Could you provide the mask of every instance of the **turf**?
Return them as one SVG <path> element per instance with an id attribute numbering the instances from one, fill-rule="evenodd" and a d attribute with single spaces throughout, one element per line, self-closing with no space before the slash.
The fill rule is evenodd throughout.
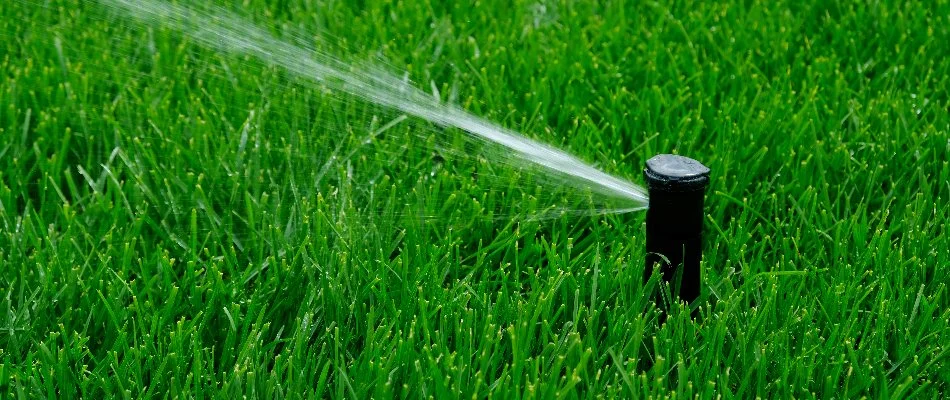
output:
<path id="1" fill-rule="evenodd" d="M 542 193 L 509 195 L 502 184 L 518 185 L 520 172 L 499 168 L 492 187 L 481 187 L 476 166 L 436 157 L 431 139 L 404 147 L 359 143 L 394 114 L 298 86 L 276 69 L 203 50 L 170 31 L 130 26 L 83 1 L 12 1 L 0 3 L 0 397 L 294 397 L 524 398 L 663 397 L 939 398 L 950 389 L 950 240 L 947 227 L 950 193 L 950 2 L 724 1 L 720 2 L 516 1 L 244 1 L 240 12 L 278 31 L 325 32 L 324 44 L 352 56 L 382 58 L 427 88 L 436 87 L 468 110 L 569 150 L 609 171 L 638 181 L 644 160 L 667 151 L 695 157 L 713 169 L 707 200 L 704 292 L 694 305 L 673 305 L 664 321 L 650 299 L 662 287 L 655 279 L 643 284 L 643 215 L 569 216 L 540 221 L 498 218 L 496 209 L 529 214 L 547 208 Z M 357 149 L 343 160 L 333 149 Z"/>

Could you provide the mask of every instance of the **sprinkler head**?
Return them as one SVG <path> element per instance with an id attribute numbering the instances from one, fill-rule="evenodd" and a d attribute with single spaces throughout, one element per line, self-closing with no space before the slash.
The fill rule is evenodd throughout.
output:
<path id="1" fill-rule="evenodd" d="M 704 214 L 704 195 L 709 182 L 710 169 L 697 161 L 686 157 L 668 154 L 660 154 L 648 160 L 644 172 L 649 193 L 649 207 L 647 212 L 646 267 L 643 280 L 648 280 L 653 270 L 655 264 L 659 263 L 663 279 L 671 283 L 674 290 L 678 287 L 679 298 L 689 303 L 700 295 L 701 275 L 700 264 L 702 253 L 702 233 Z"/>

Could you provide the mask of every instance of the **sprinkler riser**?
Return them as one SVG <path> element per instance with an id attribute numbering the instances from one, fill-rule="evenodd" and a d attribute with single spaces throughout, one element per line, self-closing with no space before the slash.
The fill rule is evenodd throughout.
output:
<path id="1" fill-rule="evenodd" d="M 679 296 L 684 301 L 691 302 L 699 296 L 701 276 L 700 263 L 702 255 L 702 239 L 704 192 L 671 193 L 667 192 L 651 191 L 649 208 L 647 212 L 646 269 L 645 280 L 652 273 L 654 265 L 659 264 L 663 280 L 670 283 L 674 280 L 677 268 L 682 267 Z"/>
<path id="2" fill-rule="evenodd" d="M 679 156 L 667 155 L 659 155 L 648 160 L 645 172 L 649 194 L 649 206 L 646 219 L 646 266 L 643 280 L 648 280 L 656 264 L 660 265 L 663 280 L 671 283 L 676 287 L 674 280 L 679 275 L 679 298 L 688 303 L 698 298 L 701 292 L 701 264 L 703 239 L 704 199 L 709 180 L 709 169 L 694 160 Z"/>

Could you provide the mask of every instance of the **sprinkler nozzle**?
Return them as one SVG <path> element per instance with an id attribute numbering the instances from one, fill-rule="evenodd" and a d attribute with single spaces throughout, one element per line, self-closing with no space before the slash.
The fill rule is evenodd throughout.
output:
<path id="1" fill-rule="evenodd" d="M 646 267 L 643 280 L 648 280 L 653 270 L 655 264 L 659 263 L 663 279 L 679 289 L 679 298 L 689 303 L 699 297 L 701 282 L 702 233 L 704 214 L 704 195 L 709 182 L 710 169 L 697 161 L 686 157 L 668 154 L 660 154 L 648 160 L 644 172 L 649 193 L 649 206 L 646 219 Z M 678 275 L 679 281 L 671 283 Z"/>

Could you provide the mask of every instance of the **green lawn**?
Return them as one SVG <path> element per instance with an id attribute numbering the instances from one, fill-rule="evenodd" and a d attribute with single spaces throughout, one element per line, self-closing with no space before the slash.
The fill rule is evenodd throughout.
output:
<path id="1" fill-rule="evenodd" d="M 235 10 L 283 37 L 293 36 L 352 60 L 375 59 L 480 116 L 567 150 L 607 171 L 640 183 L 643 162 L 654 154 L 671 152 L 697 158 L 713 169 L 707 204 L 704 283 L 697 320 L 690 319 L 690 305 L 673 306 L 663 324 L 655 303 L 656 279 L 643 283 L 644 214 L 599 215 L 531 170 L 490 163 L 492 152 L 463 137 L 347 96 L 326 93 L 263 62 L 214 52 L 167 29 L 141 26 L 80 0 L 0 0 L 0 398 L 165 397 L 518 398 L 669 397 L 940 398 L 950 390 L 950 63 L 950 2 L 729 1 L 668 3 L 582 0 L 482 0 L 475 2 L 424 0 L 247 0 Z"/>

